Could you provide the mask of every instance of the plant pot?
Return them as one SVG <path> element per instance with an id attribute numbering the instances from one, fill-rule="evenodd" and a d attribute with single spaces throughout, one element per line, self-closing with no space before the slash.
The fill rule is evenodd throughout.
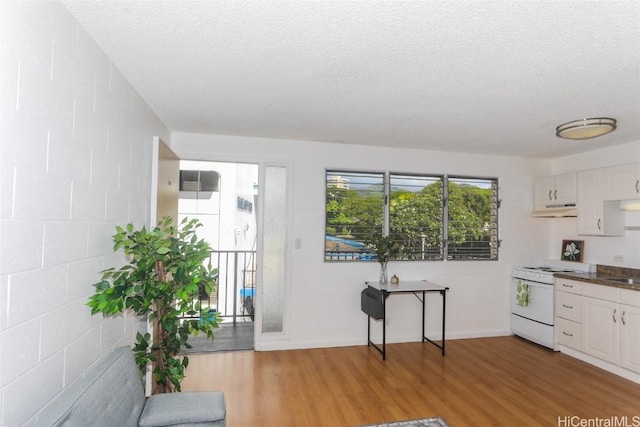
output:
<path id="1" fill-rule="evenodd" d="M 382 284 L 388 284 L 388 279 L 387 266 L 387 262 L 381 262 L 380 265 L 381 266 L 379 279 L 379 283 Z"/>

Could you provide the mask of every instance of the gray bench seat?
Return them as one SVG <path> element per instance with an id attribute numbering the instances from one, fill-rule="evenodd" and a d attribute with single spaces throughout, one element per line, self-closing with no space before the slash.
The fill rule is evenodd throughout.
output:
<path id="1" fill-rule="evenodd" d="M 70 386 L 38 415 L 36 425 L 47 426 L 84 427 L 88 426 L 147 427 L 172 426 L 178 427 L 195 426 L 225 427 L 226 421 L 226 406 L 223 392 L 189 392 L 161 394 L 145 399 L 142 381 L 130 347 L 120 347 L 115 350 L 96 366 L 89 370 L 85 377 L 77 381 Z"/>

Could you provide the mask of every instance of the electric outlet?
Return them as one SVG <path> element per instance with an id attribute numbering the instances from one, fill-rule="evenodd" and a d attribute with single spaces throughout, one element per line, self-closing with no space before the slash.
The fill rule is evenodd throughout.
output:
<path id="1" fill-rule="evenodd" d="M 620 263 L 624 262 L 624 256 L 622 255 L 613 255 L 612 258 L 613 262 L 620 262 Z"/>

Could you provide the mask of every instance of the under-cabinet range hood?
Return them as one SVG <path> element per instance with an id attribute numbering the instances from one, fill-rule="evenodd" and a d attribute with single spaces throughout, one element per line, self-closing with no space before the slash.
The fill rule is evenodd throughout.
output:
<path id="1" fill-rule="evenodd" d="M 563 217 L 577 217 L 577 209 L 575 204 L 560 205 L 556 205 L 536 206 L 531 214 L 532 217 L 546 217 L 550 218 Z"/>

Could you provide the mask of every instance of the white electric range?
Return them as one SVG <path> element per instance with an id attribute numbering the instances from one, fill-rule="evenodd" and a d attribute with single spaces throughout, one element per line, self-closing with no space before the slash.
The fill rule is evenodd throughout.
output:
<path id="1" fill-rule="evenodd" d="M 511 324 L 512 332 L 516 335 L 551 349 L 557 350 L 554 327 L 555 297 L 555 282 L 554 273 L 563 272 L 594 272 L 596 267 L 590 264 L 555 260 L 545 260 L 544 264 L 536 266 L 514 268 L 512 272 L 511 289 Z M 516 298 L 518 283 L 527 285 L 529 292 L 529 305 L 519 305 Z"/>

